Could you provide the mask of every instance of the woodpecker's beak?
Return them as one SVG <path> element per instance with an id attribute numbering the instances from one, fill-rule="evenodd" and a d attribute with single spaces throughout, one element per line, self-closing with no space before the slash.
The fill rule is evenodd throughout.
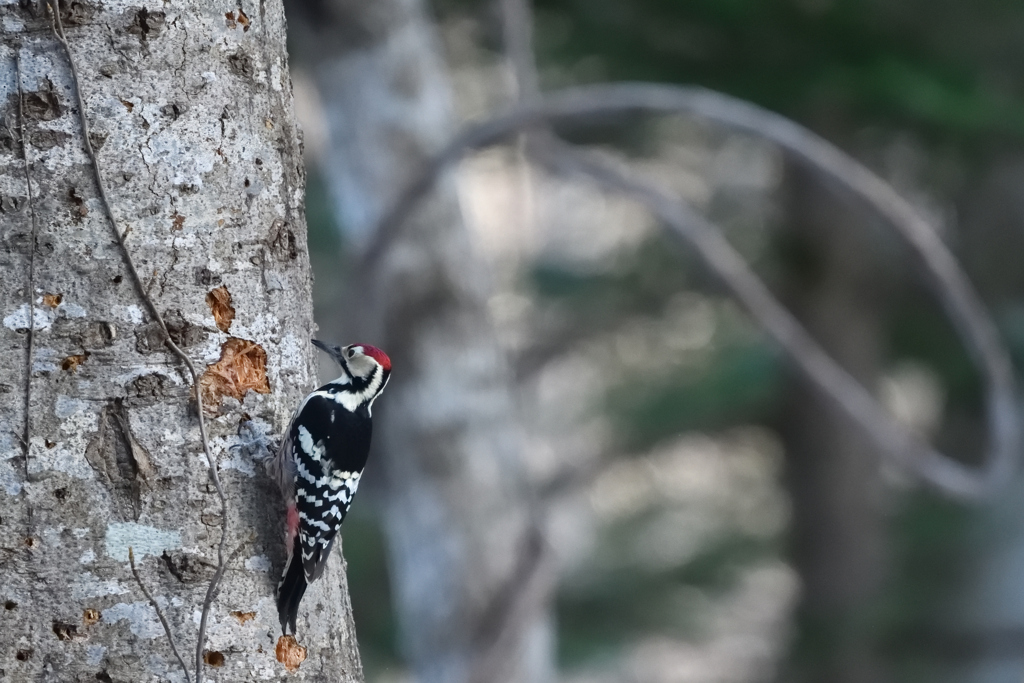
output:
<path id="1" fill-rule="evenodd" d="M 318 348 L 327 353 L 343 370 L 347 375 L 351 376 L 351 375 L 344 358 L 344 350 L 340 347 L 327 344 L 316 339 L 311 339 L 312 343 Z"/>

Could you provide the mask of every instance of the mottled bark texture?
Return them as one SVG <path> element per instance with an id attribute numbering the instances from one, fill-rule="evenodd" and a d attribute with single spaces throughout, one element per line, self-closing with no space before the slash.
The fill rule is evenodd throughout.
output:
<path id="1" fill-rule="evenodd" d="M 518 603 L 539 564 L 542 542 L 534 519 L 520 451 L 522 443 L 507 364 L 496 342 L 487 309 L 489 282 L 487 267 L 470 242 L 452 182 L 443 182 L 378 264 L 353 289 L 362 328 L 344 323 L 344 335 L 357 335 L 388 350 L 395 368 L 385 403 L 375 414 L 376 454 L 386 469 L 385 520 L 391 571 L 404 651 L 417 680 L 432 683 L 460 683 L 469 680 L 543 682 L 552 678 L 549 620 L 541 599 L 526 607 Z M 304 23 L 296 41 L 310 62 L 328 121 L 331 145 L 323 166 L 346 238 L 356 253 L 372 238 L 377 222 L 429 155 L 441 149 L 455 129 L 450 87 L 433 26 L 419 0 L 333 0 L 317 3 L 296 3 L 292 23 Z"/>
<path id="2" fill-rule="evenodd" d="M 192 662 L 199 618 L 224 524 L 203 451 L 188 376 L 180 362 L 168 351 L 130 279 L 100 201 L 95 178 L 83 145 L 77 104 L 67 60 L 45 16 L 26 5 L 2 3 L 0 62 L 0 479 L 0 681 L 183 681 L 161 626 L 130 572 L 127 548 L 132 547 L 142 577 L 164 611 L 186 660 Z M 113 206 L 142 279 L 175 338 L 205 374 L 211 445 L 228 498 L 228 552 L 247 541 L 229 567 L 211 614 L 208 648 L 207 680 L 362 680 L 340 554 L 336 552 L 326 576 L 307 593 L 298 628 L 309 657 L 294 675 L 274 659 L 279 628 L 273 592 L 284 559 L 280 496 L 249 450 L 231 450 L 244 415 L 265 432 L 280 433 L 301 396 L 314 383 L 310 283 L 303 209 L 304 178 L 298 133 L 293 120 L 282 7 L 272 0 L 257 5 L 199 1 L 130 3 L 67 2 L 62 16 L 83 84 L 86 112 Z M 30 214 L 21 158 L 14 54 L 21 56 L 30 173 L 39 225 L 34 290 L 29 289 Z M 29 378 L 25 374 L 30 295 L 35 301 L 35 352 Z M 21 441 L 24 391 L 30 389 L 31 437 L 26 461 Z"/>

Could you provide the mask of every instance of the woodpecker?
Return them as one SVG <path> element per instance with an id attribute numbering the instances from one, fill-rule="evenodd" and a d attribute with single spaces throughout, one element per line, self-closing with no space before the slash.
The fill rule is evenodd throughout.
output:
<path id="1" fill-rule="evenodd" d="M 373 346 L 358 344 L 340 347 L 314 340 L 313 344 L 330 355 L 342 369 L 341 375 L 305 397 L 294 414 L 272 467 L 272 473 L 278 479 L 287 507 L 286 542 L 288 557 L 278 589 L 277 605 L 283 634 L 295 633 L 299 605 L 307 586 L 322 575 L 337 534 L 354 497 L 367 459 L 371 437 L 371 407 L 389 380 L 391 363 L 387 355 Z"/>

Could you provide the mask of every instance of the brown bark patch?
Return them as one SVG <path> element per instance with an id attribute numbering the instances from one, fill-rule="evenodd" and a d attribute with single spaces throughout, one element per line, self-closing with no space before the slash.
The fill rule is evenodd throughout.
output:
<path id="1" fill-rule="evenodd" d="M 218 327 L 223 333 L 228 331 L 235 316 L 235 310 L 231 304 L 232 299 L 231 295 L 226 286 L 222 286 L 210 291 L 206 296 L 206 302 L 212 313 Z"/>
<path id="2" fill-rule="evenodd" d="M 88 209 L 85 203 L 85 199 L 77 187 L 71 187 L 68 193 L 68 197 L 69 199 L 75 207 L 72 211 L 72 217 L 75 222 L 80 222 L 82 218 L 88 215 Z"/>
<path id="3" fill-rule="evenodd" d="M 242 26 L 243 32 L 247 32 L 250 27 L 250 21 L 246 14 L 240 9 L 235 12 L 227 12 L 225 15 L 227 28 L 233 29 Z"/>
<path id="4" fill-rule="evenodd" d="M 55 308 L 61 304 L 62 300 L 62 294 L 50 294 L 48 293 L 43 295 L 43 304 L 50 308 Z"/>
<path id="5" fill-rule="evenodd" d="M 99 622 L 101 618 L 101 613 L 97 610 L 93 608 L 86 608 L 83 612 L 82 620 L 85 626 L 91 626 Z"/>
<path id="6" fill-rule="evenodd" d="M 298 670 L 301 664 L 307 658 L 307 649 L 297 643 L 296 639 L 291 635 L 283 635 L 278 640 L 276 646 L 276 657 L 279 662 L 282 663 L 289 672 L 294 672 Z"/>
<path id="7" fill-rule="evenodd" d="M 78 367 L 88 359 L 89 355 L 87 352 L 82 354 L 72 355 L 65 358 L 61 363 L 61 368 L 66 371 L 73 372 L 77 372 Z"/>
<path id="8" fill-rule="evenodd" d="M 172 231 L 178 231 L 182 230 L 185 221 L 185 217 L 179 213 L 175 212 L 172 217 Z"/>
<path id="9" fill-rule="evenodd" d="M 240 624 L 244 624 L 256 618 L 256 613 L 251 611 L 249 612 L 236 611 L 238 610 L 229 612 L 231 616 L 237 619 Z"/>
<path id="10" fill-rule="evenodd" d="M 223 343 L 220 358 L 216 363 L 209 365 L 199 381 L 205 410 L 216 415 L 215 408 L 221 404 L 223 397 L 228 396 L 241 400 L 249 389 L 264 394 L 271 393 L 266 371 L 267 355 L 262 346 L 251 341 L 232 337 Z"/>
<path id="11" fill-rule="evenodd" d="M 205 651 L 203 657 L 203 662 L 212 667 L 218 668 L 223 666 L 225 662 L 225 658 L 222 652 L 216 651 Z"/>

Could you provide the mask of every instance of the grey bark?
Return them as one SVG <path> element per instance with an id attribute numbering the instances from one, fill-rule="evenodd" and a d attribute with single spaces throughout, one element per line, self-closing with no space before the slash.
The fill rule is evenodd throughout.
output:
<path id="1" fill-rule="evenodd" d="M 375 440 L 386 471 L 385 523 L 390 555 L 390 566 L 404 650 L 418 681 L 456 683 L 469 680 L 542 682 L 553 677 L 548 614 L 534 580 L 542 570 L 543 541 L 538 520 L 532 518 L 528 488 L 520 455 L 520 431 L 506 363 L 495 341 L 486 305 L 489 287 L 487 269 L 471 245 L 451 182 L 443 182 L 433 199 L 411 219 L 410 227 L 354 289 L 361 334 L 390 353 L 395 369 L 387 400 L 375 416 Z M 346 237 L 357 253 L 372 240 L 380 219 L 419 166 L 444 145 L 455 130 L 451 94 L 435 33 L 422 3 L 416 0 L 338 0 L 320 5 L 296 43 L 307 47 L 331 134 L 324 169 Z"/>
<path id="2" fill-rule="evenodd" d="M 818 643 L 822 653 L 800 680 L 845 683 L 877 683 L 887 680 L 870 633 L 863 627 L 863 613 L 879 594 L 886 571 L 885 530 L 880 456 L 868 437 L 813 387 L 797 383 L 792 388 L 783 418 L 789 486 L 793 507 L 793 555 L 802 581 L 801 616 L 807 639 Z M 870 232 L 863 229 L 868 218 L 848 200 L 840 200 L 807 170 L 791 163 L 787 168 L 787 233 L 792 257 L 789 269 L 789 302 L 798 317 L 823 346 L 852 376 L 870 389 L 879 378 L 882 353 L 882 320 L 884 281 L 871 257 Z"/>
<path id="3" fill-rule="evenodd" d="M 196 643 L 197 625 L 225 523 L 229 553 L 239 547 L 211 611 L 207 650 L 223 654 L 223 666 L 204 669 L 210 681 L 285 680 L 362 680 L 340 552 L 334 554 L 326 576 L 306 593 L 298 633 L 309 657 L 294 675 L 274 659 L 279 627 L 273 593 L 283 561 L 282 504 L 262 466 L 247 449 L 232 450 L 243 415 L 268 433 L 281 433 L 299 399 L 314 384 L 310 282 L 303 207 L 304 180 L 299 137 L 293 121 L 282 6 L 273 0 L 249 6 L 193 0 L 173 4 L 69 3 L 62 16 L 78 67 L 94 144 L 128 248 L 157 308 L 200 371 L 218 360 L 230 338 L 248 340 L 265 351 L 269 391 L 213 402 L 207 424 L 229 506 L 224 521 L 203 452 L 187 372 L 165 346 L 129 276 L 98 195 L 93 169 L 83 148 L 78 106 L 66 58 L 43 13 L 7 2 L 0 12 L 0 319 L 0 681 L 183 681 L 163 630 L 128 567 L 131 546 L 143 580 L 161 606 L 187 662 Z M 21 59 L 33 206 L 28 205 L 18 124 L 18 94 L 13 57 Z M 225 331 L 217 326 L 207 294 L 226 286 L 236 316 Z M 26 377 L 26 333 L 30 318 L 29 297 L 35 300 L 35 352 Z M 38 219 L 34 291 L 28 283 L 33 209 Z M 25 390 L 29 391 L 30 442 L 21 443 Z"/>

